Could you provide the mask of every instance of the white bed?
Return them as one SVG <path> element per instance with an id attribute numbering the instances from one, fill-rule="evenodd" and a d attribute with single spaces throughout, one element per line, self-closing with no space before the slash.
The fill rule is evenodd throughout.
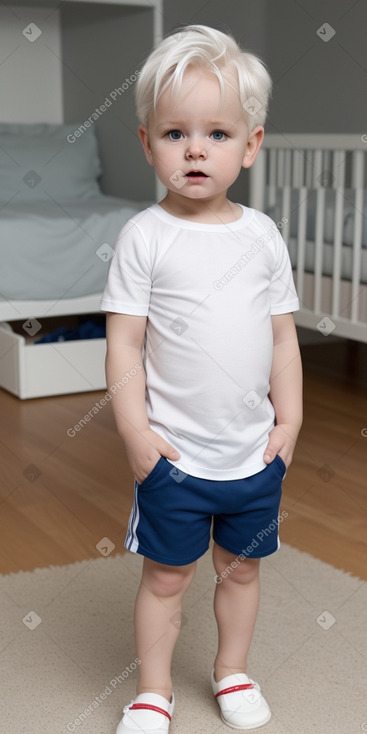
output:
<path id="1" fill-rule="evenodd" d="M 31 315 L 40 316 L 85 312 L 83 302 L 89 311 L 92 301 L 95 307 L 105 284 L 108 263 L 117 234 L 128 219 L 151 202 L 140 202 L 103 195 L 99 185 L 102 169 L 96 132 L 90 127 L 73 143 L 68 142 L 76 124 L 20 124 L 0 123 L 0 263 L 0 321 L 26 318 Z"/>
<path id="2" fill-rule="evenodd" d="M 367 143 L 364 136 L 328 134 L 266 134 L 258 159 L 250 171 L 250 205 L 268 213 L 278 225 L 288 246 L 301 307 L 295 315 L 295 321 L 300 326 L 318 330 L 326 336 L 330 334 L 367 343 L 367 202 L 366 165 Z"/>
<path id="3" fill-rule="evenodd" d="M 0 321 L 27 318 L 31 313 L 38 317 L 89 312 L 98 311 L 100 295 L 104 287 L 109 263 L 118 233 L 126 222 L 139 211 L 152 203 L 121 199 L 100 194 L 85 201 L 57 200 L 11 203 L 3 207 L 0 222 Z"/>
<path id="4" fill-rule="evenodd" d="M 153 202 L 122 199 L 104 195 L 99 188 L 99 180 L 102 170 L 95 131 L 89 127 L 73 146 L 68 140 L 69 133 L 75 129 L 76 124 L 16 124 L 0 123 L 0 386 L 22 398 L 26 398 L 103 389 L 105 385 L 104 362 L 105 338 L 98 338 L 36 344 L 39 338 L 61 326 L 76 328 L 82 314 L 99 314 L 101 296 L 107 276 L 109 262 L 117 236 L 126 221 Z"/>

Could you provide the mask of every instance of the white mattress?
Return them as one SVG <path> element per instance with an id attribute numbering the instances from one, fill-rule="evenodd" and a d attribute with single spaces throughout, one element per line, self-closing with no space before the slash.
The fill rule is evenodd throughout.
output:
<path id="1" fill-rule="evenodd" d="M 110 260 L 98 257 L 96 250 L 106 243 L 113 249 L 118 233 L 127 220 L 152 203 L 126 200 L 102 195 L 84 202 L 65 201 L 60 204 L 49 202 L 10 204 L 2 209 L 0 225 L 0 302 L 17 301 L 71 299 L 99 293 L 103 290 Z"/>

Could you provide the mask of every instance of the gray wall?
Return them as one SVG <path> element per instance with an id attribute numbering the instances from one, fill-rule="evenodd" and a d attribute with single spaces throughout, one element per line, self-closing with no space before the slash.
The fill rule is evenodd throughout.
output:
<path id="1" fill-rule="evenodd" d="M 270 111 L 268 129 L 275 132 L 323 132 L 362 133 L 367 131 L 367 50 L 366 38 L 367 16 L 367 3 L 363 0 L 356 3 L 351 0 L 303 0 L 299 3 L 292 0 L 267 0 L 266 33 L 267 52 L 274 85 L 273 98 Z M 327 22 L 334 30 L 336 34 L 325 43 L 315 32 Z M 323 38 L 329 37 L 327 32 Z"/>
<path id="2" fill-rule="evenodd" d="M 183 4 L 181 0 L 165 0 L 165 33 L 169 33 L 175 25 L 185 23 L 201 23 L 231 31 L 241 45 L 259 54 L 268 66 L 274 83 L 274 89 L 268 117 L 268 130 L 284 132 L 367 132 L 367 4 L 366 0 L 256 0 L 211 0 L 198 4 L 197 0 L 189 0 Z M 335 31 L 335 35 L 325 43 L 315 32 L 327 22 Z"/>
<path id="3" fill-rule="evenodd" d="M 199 4 L 197 0 L 166 0 L 164 4 L 164 33 L 168 34 L 180 25 L 200 23 L 231 31 L 243 47 L 260 55 L 269 68 L 274 84 L 266 130 L 280 132 L 354 132 L 367 133 L 367 56 L 365 34 L 367 23 L 367 1 L 361 0 L 271 0 L 207 0 Z M 118 86 L 136 69 L 140 68 L 153 43 L 150 10 L 139 10 L 106 5 L 100 6 L 87 3 L 63 3 L 61 13 L 63 29 L 63 78 L 66 121 L 84 120 L 101 104 L 114 86 Z M 104 164 L 105 175 L 102 183 L 105 193 L 144 200 L 155 196 L 153 171 L 146 163 L 137 134 L 137 122 L 134 109 L 133 89 L 133 84 L 96 123 Z M 238 180 L 230 189 L 230 198 L 246 204 L 248 193 L 248 172 L 242 171 Z M 315 32 L 326 22 L 336 30 L 335 34 L 326 44 Z"/>
<path id="4" fill-rule="evenodd" d="M 179 25 L 198 24 L 213 26 L 225 32 L 230 31 L 235 37 L 239 44 L 248 50 L 260 55 L 263 61 L 268 65 L 270 58 L 266 50 L 267 23 L 266 18 L 267 0 L 211 0 L 200 3 L 196 0 L 186 0 L 184 4 L 178 0 L 166 0 L 164 4 L 164 33 L 167 34 Z M 248 196 L 248 171 L 242 170 L 236 182 L 230 189 L 228 197 L 237 202 L 246 204 Z"/>
<path id="5" fill-rule="evenodd" d="M 267 0 L 221 0 L 208 0 L 201 2 L 194 0 L 187 0 L 183 3 L 179 0 L 164 0 L 164 33 L 167 34 L 173 31 L 177 25 L 200 24 L 212 26 L 224 31 L 228 30 L 235 36 L 239 43 L 244 45 L 249 50 L 260 52 L 265 49 L 266 29 L 266 10 Z"/>
<path id="6" fill-rule="evenodd" d="M 201 23 L 231 31 L 241 45 L 251 51 L 257 52 L 269 68 L 274 84 L 266 128 L 270 132 L 320 132 L 367 133 L 367 0 L 247 0 L 211 0 L 198 4 L 197 0 L 189 0 L 183 4 L 181 0 L 165 0 L 165 34 L 181 23 Z M 246 203 L 248 194 L 248 174 L 244 170 L 228 194 L 234 200 Z M 315 33 L 326 21 L 336 32 L 326 43 Z"/>
<path id="7" fill-rule="evenodd" d="M 135 115 L 134 84 L 127 81 L 140 68 L 143 60 L 153 45 L 153 17 L 151 8 L 136 8 L 75 2 L 61 4 L 64 114 L 64 122 L 84 121 L 109 98 L 110 105 L 101 114 L 97 113 L 98 119 L 93 123 L 98 137 L 104 172 L 101 182 L 103 193 L 142 201 L 155 198 L 155 187 L 154 170 L 146 163 L 137 132 L 138 123 Z M 123 90 L 120 94 L 113 92 L 117 87 Z M 116 99 L 111 101 L 111 91 Z"/>

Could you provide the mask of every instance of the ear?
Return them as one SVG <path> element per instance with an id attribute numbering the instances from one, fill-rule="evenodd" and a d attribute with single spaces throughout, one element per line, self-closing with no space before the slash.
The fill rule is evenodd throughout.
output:
<path id="1" fill-rule="evenodd" d="M 264 136 L 264 126 L 257 126 L 250 132 L 245 153 L 242 163 L 242 167 L 247 168 L 251 167 L 255 161 L 262 144 Z"/>
<path id="2" fill-rule="evenodd" d="M 154 166 L 152 153 L 150 145 L 149 138 L 148 130 L 145 126 L 141 124 L 138 128 L 138 134 L 144 150 L 147 161 L 150 165 Z"/>

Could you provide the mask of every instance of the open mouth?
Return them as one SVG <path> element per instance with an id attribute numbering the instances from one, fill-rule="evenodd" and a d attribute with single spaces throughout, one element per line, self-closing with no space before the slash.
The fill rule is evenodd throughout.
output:
<path id="1" fill-rule="evenodd" d="M 187 177 L 192 178 L 207 178 L 207 175 L 201 171 L 192 171 L 188 173 L 187 172 Z"/>

